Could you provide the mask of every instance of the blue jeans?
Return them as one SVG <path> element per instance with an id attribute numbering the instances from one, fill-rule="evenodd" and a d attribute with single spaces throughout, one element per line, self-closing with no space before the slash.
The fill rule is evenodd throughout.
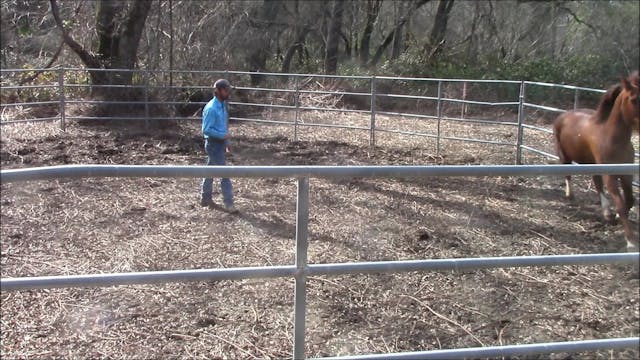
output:
<path id="1" fill-rule="evenodd" d="M 226 146 L 224 141 L 213 141 L 205 140 L 205 150 L 208 156 L 207 165 L 218 165 L 222 166 L 225 165 L 225 154 Z M 221 189 L 224 203 L 227 207 L 233 205 L 232 185 L 230 179 L 226 178 L 221 178 Z M 213 178 L 206 178 L 202 180 L 201 191 L 201 200 L 206 201 L 212 201 L 212 196 Z"/>

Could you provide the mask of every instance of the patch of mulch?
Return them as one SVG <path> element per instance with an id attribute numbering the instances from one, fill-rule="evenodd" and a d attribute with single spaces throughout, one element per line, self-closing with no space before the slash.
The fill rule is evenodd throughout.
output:
<path id="1" fill-rule="evenodd" d="M 121 178 L 88 178 L 2 184 L 0 243 L 2 277 L 210 268 L 293 264 L 295 255 L 295 181 L 291 179 L 233 179 L 239 215 L 199 207 L 199 179 Z M 563 266 L 542 268 L 312 277 L 308 283 L 307 356 L 313 357 L 638 336 L 640 316 L 638 282 L 625 266 Z M 495 256 L 618 252 L 625 246 L 621 227 L 602 222 L 598 201 L 586 177 L 576 177 L 576 199 L 572 202 L 563 200 L 563 179 L 543 176 L 530 178 L 310 179 L 309 262 L 316 263 Z M 1 342 L 2 358 L 283 358 L 291 356 L 293 325 L 293 279 L 276 279 L 1 292 Z M 291 127 L 233 123 L 231 165 L 513 164 L 514 149 L 447 141 L 437 154 L 434 139 L 380 133 L 376 150 L 368 147 L 368 131 L 300 127 L 296 143 Z M 3 169 L 70 164 L 204 164 L 204 157 L 198 123 L 186 122 L 170 128 L 70 124 L 64 133 L 52 124 L 2 126 L 0 160 Z M 511 131 L 455 124 L 441 130 L 493 139 L 512 139 Z M 617 350 L 575 354 L 553 354 L 554 358 L 636 359 L 638 350 Z M 342 123 L 365 124 L 367 118 L 345 117 Z M 544 136 L 524 138 L 545 146 Z M 394 126 L 409 126 L 408 120 L 398 119 Z M 541 162 L 539 158 L 527 155 L 526 162 Z"/>

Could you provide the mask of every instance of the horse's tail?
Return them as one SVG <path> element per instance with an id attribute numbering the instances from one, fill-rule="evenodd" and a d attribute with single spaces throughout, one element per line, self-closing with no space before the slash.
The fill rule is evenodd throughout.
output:
<path id="1" fill-rule="evenodd" d="M 563 127 L 564 119 L 565 114 L 561 114 L 555 121 L 553 127 L 554 143 L 557 156 L 558 155 L 560 163 L 570 163 L 571 161 L 566 154 L 563 149 L 561 141 L 561 132 Z"/>

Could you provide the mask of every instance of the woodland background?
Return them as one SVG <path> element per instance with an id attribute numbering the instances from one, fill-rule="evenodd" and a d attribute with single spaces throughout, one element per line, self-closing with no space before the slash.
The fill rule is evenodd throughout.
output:
<path id="1" fill-rule="evenodd" d="M 1 68 L 39 68 L 48 66 L 199 70 L 235 70 L 273 72 L 394 75 L 421 77 L 532 80 L 602 88 L 639 67 L 639 27 L 640 1 L 494 1 L 428 0 L 280 1 L 276 0 L 244 1 L 137 0 L 59 1 L 1 0 Z M 94 83 L 130 83 L 126 75 L 107 77 L 103 73 L 90 76 Z"/>

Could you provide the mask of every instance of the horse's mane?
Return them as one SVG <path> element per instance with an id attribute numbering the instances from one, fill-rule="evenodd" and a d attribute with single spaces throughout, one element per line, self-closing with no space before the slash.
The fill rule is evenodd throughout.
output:
<path id="1" fill-rule="evenodd" d="M 596 122 L 605 122 L 608 118 L 612 110 L 617 97 L 622 92 L 622 86 L 619 82 L 618 84 L 611 86 L 607 91 L 601 98 L 599 102 L 598 106 L 596 110 Z"/>

